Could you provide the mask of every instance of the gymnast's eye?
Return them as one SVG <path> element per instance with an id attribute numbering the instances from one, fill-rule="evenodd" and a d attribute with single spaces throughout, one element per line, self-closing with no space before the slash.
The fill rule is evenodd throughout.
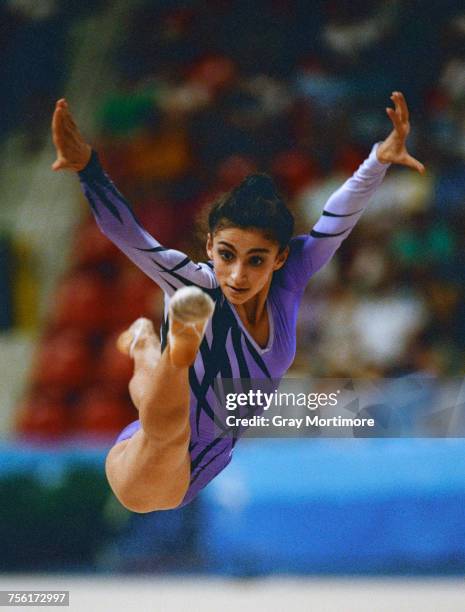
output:
<path id="1" fill-rule="evenodd" d="M 220 250 L 218 252 L 221 258 L 225 261 L 230 262 L 234 257 L 233 253 L 229 251 L 225 250 Z"/>
<path id="2" fill-rule="evenodd" d="M 252 256 L 249 261 L 250 264 L 255 267 L 260 266 L 263 262 L 264 261 L 262 257 L 258 256 Z"/>

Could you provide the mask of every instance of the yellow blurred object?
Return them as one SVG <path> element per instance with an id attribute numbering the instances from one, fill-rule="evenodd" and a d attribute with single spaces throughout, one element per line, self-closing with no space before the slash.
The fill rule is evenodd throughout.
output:
<path id="1" fill-rule="evenodd" d="M 32 248 L 24 239 L 16 239 L 13 246 L 15 260 L 13 286 L 13 309 L 15 326 L 25 331 L 32 331 L 37 329 L 38 323 L 38 309 L 39 289 Z"/>
<path id="2" fill-rule="evenodd" d="M 186 130 L 178 126 L 168 126 L 163 128 L 156 134 L 145 133 L 140 135 L 130 144 L 131 154 L 129 158 L 133 160 L 131 165 L 135 175 L 142 180 L 162 180 L 170 181 L 184 174 L 191 164 L 191 158 Z"/>

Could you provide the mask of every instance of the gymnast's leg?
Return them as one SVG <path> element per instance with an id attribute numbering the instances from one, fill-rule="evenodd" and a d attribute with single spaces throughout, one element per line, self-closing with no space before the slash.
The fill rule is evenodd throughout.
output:
<path id="1" fill-rule="evenodd" d="M 188 448 L 190 438 L 188 369 L 200 345 L 205 325 L 213 309 L 213 302 L 206 294 L 195 288 L 191 287 L 178 291 L 172 299 L 175 309 L 174 314 L 170 304 L 170 332 L 169 341 L 165 350 L 161 355 L 159 341 L 150 322 L 145 319 L 139 319 L 119 338 L 118 347 L 124 352 L 130 352 L 134 360 L 134 375 L 130 383 L 131 396 L 138 410 L 141 427 L 131 438 L 120 441 L 110 451 L 106 460 L 106 472 L 109 483 L 116 496 L 124 506 L 133 511 L 142 513 L 157 510 L 175 508 L 182 500 L 189 486 L 190 474 L 190 459 Z"/>

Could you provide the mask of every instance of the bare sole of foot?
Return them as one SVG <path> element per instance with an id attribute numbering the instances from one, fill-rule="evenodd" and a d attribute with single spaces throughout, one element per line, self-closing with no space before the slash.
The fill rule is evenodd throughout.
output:
<path id="1" fill-rule="evenodd" d="M 139 318 L 134 321 L 128 329 L 121 333 L 117 340 L 116 346 L 120 352 L 133 358 L 133 353 L 136 346 L 150 338 L 154 341 L 160 343 L 154 329 L 153 324 L 148 318 Z"/>
<path id="2" fill-rule="evenodd" d="M 193 365 L 208 322 L 213 313 L 215 305 L 213 300 L 203 291 L 197 287 L 189 286 L 177 290 L 170 300 L 169 307 L 169 320 L 170 326 L 168 338 L 170 350 L 170 362 L 177 367 L 187 367 Z"/>

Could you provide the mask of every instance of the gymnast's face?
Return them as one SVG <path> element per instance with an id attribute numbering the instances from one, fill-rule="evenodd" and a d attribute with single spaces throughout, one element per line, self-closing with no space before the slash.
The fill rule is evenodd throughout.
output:
<path id="1" fill-rule="evenodd" d="M 279 253 L 279 243 L 268 238 L 258 229 L 246 229 L 234 227 L 217 230 L 212 236 L 209 232 L 207 243 L 207 253 L 213 263 L 217 279 L 222 290 L 229 302 L 236 304 L 244 304 L 262 291 L 268 291 L 273 273 L 284 265 L 288 255 L 289 247 Z"/>

